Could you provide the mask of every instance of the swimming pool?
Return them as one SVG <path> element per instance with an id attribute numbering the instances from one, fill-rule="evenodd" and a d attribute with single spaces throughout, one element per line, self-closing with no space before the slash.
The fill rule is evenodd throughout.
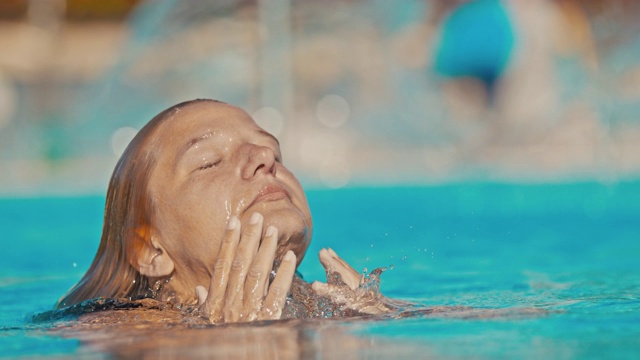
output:
<path id="1" fill-rule="evenodd" d="M 382 358 L 386 357 L 491 358 L 638 358 L 640 351 L 640 181 L 605 184 L 587 183 L 526 185 L 474 183 L 421 187 L 359 188 L 307 192 L 314 218 L 314 239 L 300 270 L 307 280 L 325 278 L 316 256 L 321 247 L 331 246 L 357 269 L 389 267 L 382 277 L 382 290 L 387 296 L 415 301 L 426 306 L 461 305 L 479 309 L 543 309 L 545 314 L 514 313 L 495 317 L 458 315 L 445 315 L 371 321 L 316 321 L 236 326 L 220 329 L 165 329 L 153 332 L 139 330 L 113 337 L 78 338 L 51 336 L 43 326 L 30 323 L 29 314 L 50 309 L 56 300 L 85 272 L 98 246 L 104 197 L 0 199 L 0 227 L 5 257 L 0 264 L 0 357 L 48 355 L 105 357 L 129 355 L 214 356 L 248 358 L 258 355 L 285 358 Z"/>

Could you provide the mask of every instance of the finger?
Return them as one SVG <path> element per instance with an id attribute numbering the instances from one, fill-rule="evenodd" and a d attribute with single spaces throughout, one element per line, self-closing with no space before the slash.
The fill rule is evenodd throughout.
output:
<path id="1" fill-rule="evenodd" d="M 341 277 L 342 281 L 353 290 L 359 287 L 362 275 L 354 269 L 340 257 L 330 248 L 320 252 L 320 260 L 327 271 L 338 273 Z"/>
<path id="2" fill-rule="evenodd" d="M 222 319 L 222 311 L 224 303 L 231 265 L 234 258 L 240 237 L 240 223 L 237 217 L 233 216 L 228 222 L 218 256 L 218 259 L 215 261 L 210 285 L 207 297 L 204 303 L 203 310 L 212 322 L 220 322 Z"/>
<path id="3" fill-rule="evenodd" d="M 277 271 L 277 274 L 273 282 L 270 286 L 262 308 L 257 318 L 261 320 L 272 319 L 278 319 L 281 317 L 283 308 L 285 304 L 287 295 L 291 287 L 292 282 L 296 267 L 296 255 L 290 250 L 285 254 Z"/>
<path id="4" fill-rule="evenodd" d="M 327 248 L 328 251 L 336 261 L 337 271 L 342 275 L 343 279 L 348 286 L 353 290 L 357 288 L 360 283 L 363 275 L 352 267 L 338 255 L 332 248 Z"/>
<path id="5" fill-rule="evenodd" d="M 203 305 L 206 301 L 206 297 L 207 299 L 208 292 L 203 286 L 199 285 L 195 287 L 195 289 L 198 301 L 198 304 L 199 306 Z"/>
<path id="6" fill-rule="evenodd" d="M 242 233 L 237 252 L 232 262 L 229 277 L 229 282 L 227 288 L 224 308 L 223 311 L 225 321 L 229 321 L 234 322 L 242 320 L 243 312 L 243 301 L 244 295 L 243 293 L 245 281 L 248 270 L 256 254 L 262 233 L 263 216 L 258 212 L 252 214 L 249 225 L 244 227 Z"/>
<path id="7" fill-rule="evenodd" d="M 318 281 L 314 281 L 312 284 L 312 288 L 318 295 L 323 296 L 329 296 L 331 292 L 329 284 L 323 283 Z"/>
<path id="8" fill-rule="evenodd" d="M 330 254 L 326 249 L 322 248 L 319 253 L 319 259 L 325 270 L 329 271 L 333 271 L 332 264 L 332 258 Z"/>
<path id="9" fill-rule="evenodd" d="M 336 271 L 333 258 L 327 249 L 321 249 L 319 253 L 319 258 L 321 263 L 325 269 L 327 281 L 328 284 L 339 285 L 345 285 L 344 281 L 342 280 L 342 276 Z"/>
<path id="10" fill-rule="evenodd" d="M 259 311 L 262 306 L 262 302 L 266 294 L 269 275 L 272 269 L 277 245 L 278 233 L 277 228 L 270 226 L 266 230 L 265 235 L 257 254 L 247 274 L 244 289 L 244 313 L 247 317 L 246 321 L 254 321 Z"/>
<path id="11" fill-rule="evenodd" d="M 334 250 L 328 247 L 328 251 L 331 255 L 334 261 L 335 270 L 341 275 L 344 282 L 354 291 L 359 286 L 362 276 L 362 275 L 336 254 Z"/>

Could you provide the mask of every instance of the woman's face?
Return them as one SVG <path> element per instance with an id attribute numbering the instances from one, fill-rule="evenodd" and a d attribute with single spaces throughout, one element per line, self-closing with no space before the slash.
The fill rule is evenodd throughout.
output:
<path id="1" fill-rule="evenodd" d="M 204 101 L 190 104 L 178 110 L 159 126 L 150 145 L 155 149 L 157 161 L 149 181 L 149 193 L 153 202 L 152 230 L 175 264 L 177 272 L 183 269 L 201 274 L 210 274 L 219 249 L 224 230 L 230 217 L 237 216 L 243 225 L 248 223 L 252 214 L 259 211 L 264 217 L 264 230 L 269 225 L 273 225 L 279 229 L 279 243 L 276 257 L 280 258 L 289 250 L 293 250 L 300 262 L 310 241 L 312 224 L 310 210 L 301 186 L 293 174 L 282 163 L 278 140 L 260 128 L 247 113 L 240 109 L 226 104 Z"/>

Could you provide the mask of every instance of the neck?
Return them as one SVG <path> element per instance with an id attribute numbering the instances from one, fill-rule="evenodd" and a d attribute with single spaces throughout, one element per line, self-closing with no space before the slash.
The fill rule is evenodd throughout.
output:
<path id="1" fill-rule="evenodd" d="M 174 304 L 194 305 L 198 303 L 195 290 L 196 286 L 204 286 L 208 291 L 211 281 L 212 273 L 213 269 L 206 268 L 204 264 L 188 263 L 176 263 L 174 271 L 169 277 L 163 278 L 150 279 L 150 286 L 156 300 L 170 302 Z M 308 242 L 306 232 L 294 234 L 281 234 L 278 241 L 278 247 L 275 255 L 274 264 L 279 264 L 287 250 L 292 250 L 297 254 L 304 256 Z M 302 260 L 299 258 L 298 263 Z"/>
<path id="2" fill-rule="evenodd" d="M 211 281 L 209 275 L 201 278 L 206 278 L 206 281 L 197 281 L 195 274 L 191 271 L 179 268 L 176 268 L 172 274 L 168 277 L 159 279 L 152 280 L 150 284 L 155 299 L 160 301 L 169 302 L 178 305 L 178 304 L 191 305 L 197 304 L 197 299 L 195 291 L 195 286 L 200 285 L 205 286 L 206 289 Z"/>

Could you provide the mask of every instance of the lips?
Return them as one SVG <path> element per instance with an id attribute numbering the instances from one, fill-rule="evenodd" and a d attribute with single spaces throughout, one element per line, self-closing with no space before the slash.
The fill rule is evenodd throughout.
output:
<path id="1" fill-rule="evenodd" d="M 282 186 L 278 184 L 272 184 L 268 184 L 263 187 L 252 202 L 250 206 L 254 205 L 261 202 L 274 201 L 287 198 L 290 199 L 290 195 L 288 191 Z"/>

